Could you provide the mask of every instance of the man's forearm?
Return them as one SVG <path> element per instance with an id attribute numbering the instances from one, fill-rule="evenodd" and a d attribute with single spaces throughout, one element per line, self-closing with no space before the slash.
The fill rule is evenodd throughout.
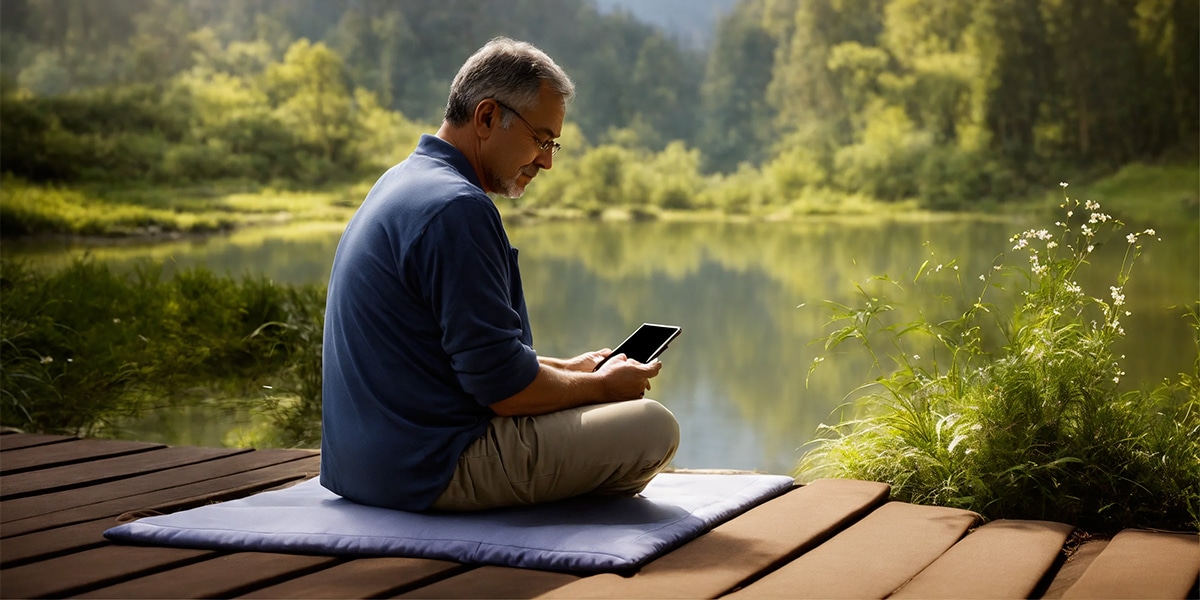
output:
<path id="1" fill-rule="evenodd" d="M 594 373 L 568 370 L 554 365 L 551 361 L 563 362 L 558 359 L 545 359 L 539 357 L 540 369 L 534 379 L 525 389 L 511 397 L 491 405 L 492 411 L 501 416 L 539 415 L 584 405 L 604 402 L 605 394 L 603 382 L 598 374 Z"/>
<path id="2" fill-rule="evenodd" d="M 567 366 L 567 361 L 560 358 L 548 357 L 539 355 L 538 358 L 539 363 L 544 366 L 548 366 L 560 369 L 565 369 Z"/>

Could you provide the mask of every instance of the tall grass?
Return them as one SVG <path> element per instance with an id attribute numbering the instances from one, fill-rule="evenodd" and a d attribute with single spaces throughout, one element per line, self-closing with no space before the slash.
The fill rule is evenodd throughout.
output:
<path id="1" fill-rule="evenodd" d="M 980 275 L 979 292 L 968 292 L 961 315 L 933 320 L 922 314 L 907 320 L 881 290 L 859 287 L 862 305 L 833 304 L 833 329 L 824 340 L 829 353 L 853 340 L 874 357 L 881 376 L 866 385 L 857 417 L 823 429 L 823 436 L 801 460 L 797 472 L 803 481 L 828 475 L 890 482 L 896 499 L 971 509 L 988 518 L 1056 519 L 1099 533 L 1132 526 L 1195 530 L 1200 524 L 1200 357 L 1176 379 L 1121 392 L 1121 356 L 1113 355 L 1113 344 L 1124 336 L 1125 289 L 1143 245 L 1156 239 L 1154 229 L 1123 233 L 1124 225 L 1101 211 L 1098 203 L 1068 199 L 1061 206 L 1064 216 L 1052 229 L 1030 230 L 1013 236 L 1010 253 L 1001 254 L 989 272 Z M 1121 247 L 1125 258 L 1110 288 L 1095 296 L 1079 287 L 1074 276 L 1103 245 Z M 911 285 L 936 288 L 948 272 L 962 291 L 967 289 L 957 270 L 922 266 Z M 1192 327 L 1200 356 L 1200 317 L 1196 305 L 1181 309 L 1181 325 Z M 999 306 L 1013 292 L 1020 292 L 1012 309 Z M 889 286 L 907 285 L 884 277 Z"/>
<path id="2" fill-rule="evenodd" d="M 324 299 L 324 288 L 282 286 L 260 277 L 237 279 L 217 275 L 205 269 L 191 269 L 165 278 L 159 265 L 145 264 L 129 275 L 114 274 L 107 266 L 83 259 L 50 273 L 10 260 L 0 261 L 0 423 L 30 431 L 94 434 L 113 420 L 165 402 L 181 401 L 207 389 L 257 387 L 263 379 L 297 381 L 297 393 L 317 396 L 307 402 L 320 404 L 319 387 L 311 384 L 314 360 L 319 374 L 320 338 L 311 332 L 320 330 Z"/>
<path id="3" fill-rule="evenodd" d="M 94 184 L 73 187 L 65 185 L 32 183 L 5 174 L 0 181 L 0 235 L 17 236 L 49 234 L 114 237 L 151 235 L 165 233 L 208 233 L 252 225 L 276 225 L 285 221 L 344 223 L 369 188 L 369 184 L 332 184 L 320 189 L 301 191 L 272 188 L 250 183 L 229 181 L 187 186 L 159 187 L 136 183 L 120 186 L 113 184 Z"/>
<path id="4" fill-rule="evenodd" d="M 228 227 L 231 223 L 221 216 L 192 214 L 122 202 L 112 202 L 76 189 L 30 184 L 14 177 L 5 176 L 0 184 L 0 233 L 8 235 L 61 234 L 90 235 L 127 235 L 155 230 L 168 232 L 207 231 Z"/>

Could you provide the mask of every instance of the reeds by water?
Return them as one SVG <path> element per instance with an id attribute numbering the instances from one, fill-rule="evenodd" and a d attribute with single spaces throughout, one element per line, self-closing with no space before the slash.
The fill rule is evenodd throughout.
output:
<path id="1" fill-rule="evenodd" d="M 298 420 L 320 420 L 320 333 L 323 321 L 324 287 L 279 285 L 263 277 L 232 278 L 198 268 L 164 276 L 161 265 L 145 264 L 129 274 L 114 273 L 108 266 L 83 258 L 60 270 L 49 272 L 6 259 L 0 265 L 0 420 L 5 425 L 31 431 L 92 434 L 103 429 L 111 420 L 214 388 L 261 389 L 264 382 L 279 382 L 264 399 L 264 409 L 271 410 L 296 433 Z M 288 438 L 287 427 L 277 445 L 295 445 L 309 441 L 317 427 L 309 422 L 310 434 Z"/>

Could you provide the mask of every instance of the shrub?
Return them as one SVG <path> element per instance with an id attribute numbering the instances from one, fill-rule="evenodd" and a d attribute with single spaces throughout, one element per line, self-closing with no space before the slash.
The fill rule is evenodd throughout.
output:
<path id="1" fill-rule="evenodd" d="M 865 193 L 881 200 L 892 201 L 913 197 L 918 193 L 917 169 L 933 143 L 930 133 L 917 129 L 901 108 L 889 107 L 882 110 L 870 120 L 862 134 L 862 139 L 859 143 L 843 147 L 836 152 L 834 161 L 835 171 L 834 181 L 844 191 Z"/>
<path id="2" fill-rule="evenodd" d="M 1028 256 L 1028 266 L 1004 265 L 1002 256 L 988 273 L 980 275 L 982 291 L 967 298 L 961 316 L 940 321 L 920 317 L 908 323 L 896 318 L 896 309 L 883 294 L 861 288 L 862 306 L 833 305 L 835 329 L 824 339 L 827 352 L 856 339 L 880 362 L 879 344 L 890 344 L 896 368 L 876 378 L 862 404 L 863 416 L 823 429 L 825 434 L 797 467 L 803 480 L 821 476 L 849 477 L 889 482 L 897 499 L 967 508 L 990 518 L 1046 519 L 1070 523 L 1099 533 L 1132 526 L 1195 530 L 1200 523 L 1200 357 L 1193 372 L 1152 389 L 1120 392 L 1121 360 L 1111 349 L 1124 334 L 1124 290 L 1143 244 L 1156 236 L 1152 228 L 1118 237 L 1123 225 L 1100 211 L 1098 203 L 1068 200 L 1056 230 L 1029 230 L 1013 237 L 1013 252 Z M 1110 227 L 1126 252 L 1114 284 L 1100 297 L 1089 296 L 1073 279 L 1099 245 L 1102 230 Z M 989 301 L 991 289 L 1002 284 L 1012 274 L 1022 292 L 1013 311 L 1004 311 Z M 921 268 L 913 285 L 936 284 L 930 280 L 958 270 Z M 1002 331 L 1004 341 L 994 354 L 989 348 L 988 331 Z M 1200 350 L 1200 320 L 1194 306 L 1189 310 Z"/>

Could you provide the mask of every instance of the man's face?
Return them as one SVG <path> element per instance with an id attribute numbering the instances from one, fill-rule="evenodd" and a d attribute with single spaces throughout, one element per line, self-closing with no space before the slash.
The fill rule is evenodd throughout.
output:
<path id="1" fill-rule="evenodd" d="M 522 197 L 526 187 L 541 169 L 551 169 L 553 161 L 552 149 L 541 150 L 540 146 L 557 138 L 561 133 L 562 122 L 565 116 L 565 107 L 561 97 L 543 86 L 539 94 L 539 100 L 534 107 L 516 114 L 500 109 L 499 114 L 501 118 L 507 113 L 511 119 L 508 129 L 501 127 L 495 132 L 497 145 L 489 176 L 489 186 L 492 191 L 510 198 Z"/>

